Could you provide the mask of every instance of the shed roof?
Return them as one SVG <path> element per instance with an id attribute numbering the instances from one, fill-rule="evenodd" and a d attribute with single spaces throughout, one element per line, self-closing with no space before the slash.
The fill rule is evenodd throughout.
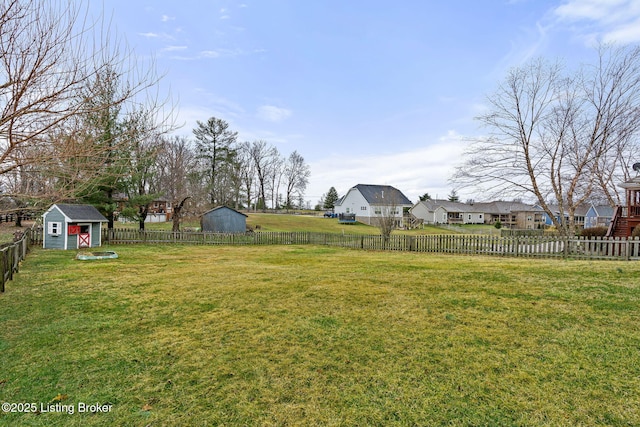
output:
<path id="1" fill-rule="evenodd" d="M 205 215 L 212 212 L 223 209 L 229 210 L 243 216 L 247 217 L 247 215 L 232 208 L 225 206 L 218 206 L 218 207 L 211 209 L 203 213 L 203 215 Z"/>
<path id="2" fill-rule="evenodd" d="M 93 222 L 109 222 L 94 206 L 88 205 L 62 204 L 54 204 L 47 212 L 51 211 L 52 209 L 56 207 L 71 221 L 76 222 L 80 221 Z"/>

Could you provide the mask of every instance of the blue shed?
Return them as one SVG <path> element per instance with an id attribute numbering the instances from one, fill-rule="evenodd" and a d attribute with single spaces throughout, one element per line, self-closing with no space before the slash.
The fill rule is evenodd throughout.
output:
<path id="1" fill-rule="evenodd" d="M 232 233 L 242 233 L 246 232 L 246 221 L 247 215 L 225 206 L 219 206 L 204 213 L 201 219 L 201 229 L 205 232 Z"/>
<path id="2" fill-rule="evenodd" d="M 53 204 L 43 215 L 44 236 L 43 237 L 43 248 L 48 249 L 75 249 L 95 247 L 101 246 L 101 224 L 108 221 L 94 206 L 88 205 L 58 204 Z"/>

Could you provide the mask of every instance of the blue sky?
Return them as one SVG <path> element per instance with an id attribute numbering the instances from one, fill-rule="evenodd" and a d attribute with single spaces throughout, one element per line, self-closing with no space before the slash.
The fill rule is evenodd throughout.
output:
<path id="1" fill-rule="evenodd" d="M 394 185 L 415 202 L 426 192 L 444 199 L 454 187 L 447 181 L 460 160 L 468 138 L 484 133 L 473 118 L 485 111 L 486 99 L 505 76 L 508 69 L 536 56 L 564 60 L 569 67 L 594 60 L 593 44 L 599 41 L 637 44 L 640 39 L 640 0 L 401 0 L 394 2 L 375 0 L 134 0 L 104 0 L 103 4 L 91 1 L 92 14 L 103 11 L 112 26 L 140 58 L 154 57 L 157 70 L 164 74 L 162 90 L 170 90 L 177 107 L 177 123 L 184 125 L 176 133 L 190 136 L 197 120 L 205 121 L 212 116 L 226 120 L 242 141 L 264 140 L 276 146 L 284 156 L 297 149 L 312 169 L 306 197 L 313 205 L 333 185 L 341 195 L 357 183 Z M 482 196 L 459 190 L 461 197 L 482 200 Z"/>

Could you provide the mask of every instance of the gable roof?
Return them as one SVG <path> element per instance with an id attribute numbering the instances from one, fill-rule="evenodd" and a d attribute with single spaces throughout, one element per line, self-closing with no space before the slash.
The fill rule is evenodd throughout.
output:
<path id="1" fill-rule="evenodd" d="M 412 202 L 399 190 L 394 187 L 387 185 L 375 185 L 359 184 L 352 188 L 356 188 L 370 205 L 412 205 Z"/>
<path id="2" fill-rule="evenodd" d="M 225 209 L 225 210 L 229 210 L 240 215 L 247 217 L 247 215 L 232 208 L 225 206 L 218 206 L 218 207 L 211 209 L 203 213 L 203 216 L 209 213 L 220 210 Z"/>
<path id="3" fill-rule="evenodd" d="M 486 213 L 502 215 L 506 215 L 511 213 L 520 212 L 542 212 L 542 209 L 538 206 L 528 204 L 520 202 L 512 201 L 492 201 L 494 202 L 480 203 L 475 204 Z"/>
<path id="4" fill-rule="evenodd" d="M 77 222 L 85 221 L 88 222 L 109 222 L 94 206 L 90 205 L 59 204 L 54 204 L 47 212 L 47 213 L 56 208 L 70 221 Z"/>
<path id="5" fill-rule="evenodd" d="M 609 205 L 592 205 L 592 207 L 596 216 L 601 217 L 612 217 L 613 215 L 613 208 Z"/>
<path id="6" fill-rule="evenodd" d="M 434 212 L 437 208 L 442 208 L 448 212 L 462 212 L 479 213 L 483 213 L 482 209 L 474 205 L 462 203 L 463 202 L 454 202 L 444 199 L 428 199 L 417 203 L 424 205 L 430 212 Z"/>

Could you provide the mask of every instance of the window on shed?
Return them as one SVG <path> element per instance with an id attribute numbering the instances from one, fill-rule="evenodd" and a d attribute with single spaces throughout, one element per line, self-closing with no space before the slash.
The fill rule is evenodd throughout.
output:
<path id="1" fill-rule="evenodd" d="M 59 222 L 49 222 L 48 225 L 48 231 L 47 231 L 49 235 L 54 235 L 56 236 L 61 234 L 61 225 L 63 225 Z"/>

